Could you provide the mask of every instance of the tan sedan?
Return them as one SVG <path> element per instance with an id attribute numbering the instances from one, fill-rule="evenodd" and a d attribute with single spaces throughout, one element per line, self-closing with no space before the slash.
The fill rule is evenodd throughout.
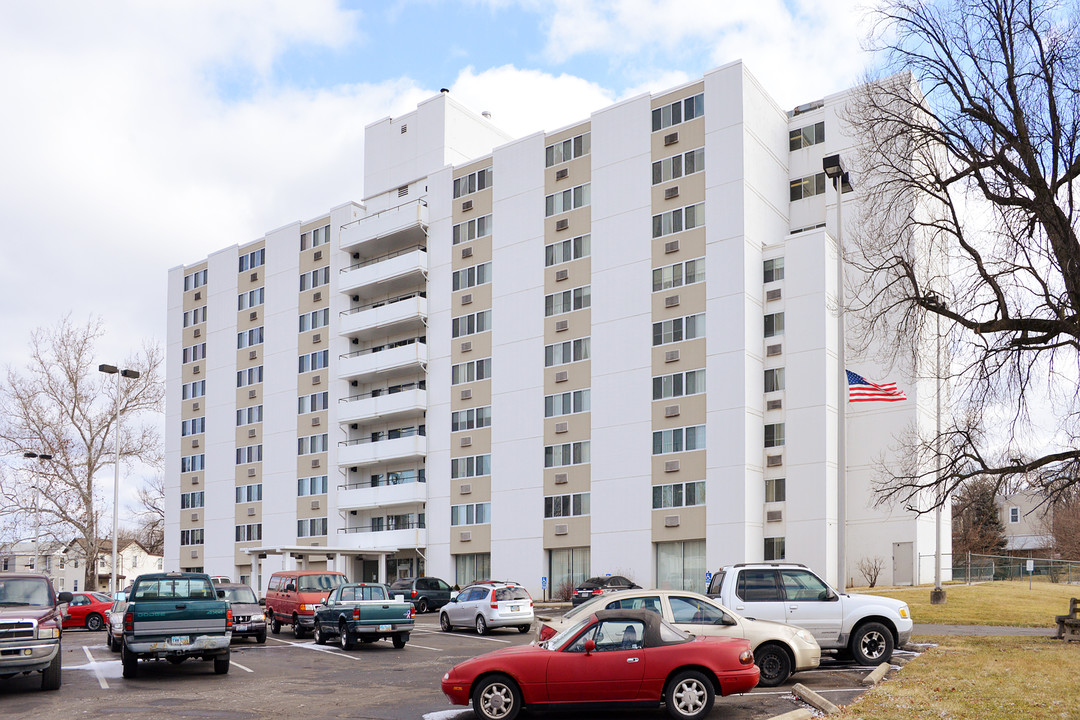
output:
<path id="1" fill-rule="evenodd" d="M 742 617 L 706 596 L 689 591 L 637 589 L 604 594 L 574 608 L 561 617 L 537 614 L 537 636 L 542 642 L 579 619 L 600 609 L 643 609 L 652 610 L 677 627 L 697 635 L 744 638 L 750 641 L 756 663 L 761 671 L 760 686 L 772 687 L 784 683 L 793 672 L 815 668 L 820 664 L 821 648 L 810 632 L 788 624 Z"/>

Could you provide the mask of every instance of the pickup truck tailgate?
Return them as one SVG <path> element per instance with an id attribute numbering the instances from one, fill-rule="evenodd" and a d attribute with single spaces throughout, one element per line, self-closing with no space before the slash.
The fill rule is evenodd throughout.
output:
<path id="1" fill-rule="evenodd" d="M 411 603 L 391 601 L 373 600 L 369 601 L 358 601 L 351 603 L 353 607 L 359 610 L 359 618 L 356 622 L 357 627 L 377 626 L 387 624 L 408 622 L 411 626 Z"/>
<path id="2" fill-rule="evenodd" d="M 229 605 L 225 602 L 149 601 L 142 600 L 131 604 L 127 608 L 133 612 L 133 632 L 136 639 L 148 639 L 152 637 L 167 637 L 181 635 L 221 634 L 226 631 L 226 613 Z"/>

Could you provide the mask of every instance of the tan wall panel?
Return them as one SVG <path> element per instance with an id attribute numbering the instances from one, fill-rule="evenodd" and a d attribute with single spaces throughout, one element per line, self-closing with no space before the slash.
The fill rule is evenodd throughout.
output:
<path id="1" fill-rule="evenodd" d="M 330 224 L 330 216 L 325 216 L 316 220 L 312 220 L 305 224 L 300 225 L 299 231 L 296 236 L 297 244 L 296 248 L 299 248 L 299 236 L 304 233 L 309 232 L 317 228 L 323 227 Z"/>
<path id="2" fill-rule="evenodd" d="M 478 171 L 492 166 L 493 162 L 491 154 L 485 157 L 454 167 L 452 174 L 453 179 L 461 178 Z"/>
<path id="3" fill-rule="evenodd" d="M 564 141 L 591 131 L 591 123 L 587 121 L 552 133 L 546 136 L 545 141 L 545 147 Z"/>
<path id="4" fill-rule="evenodd" d="M 591 413 L 587 412 L 550 418 L 546 418 L 544 422 L 544 446 L 556 444 L 591 439 Z M 555 433 L 555 425 L 566 421 L 568 428 L 566 433 Z"/>
<path id="5" fill-rule="evenodd" d="M 265 282 L 266 268 L 265 264 L 252 269 L 248 270 L 238 274 L 237 291 L 239 293 L 246 292 L 264 286 Z"/>
<path id="6" fill-rule="evenodd" d="M 588 464 L 557 468 L 544 469 L 543 491 L 545 496 L 551 495 L 584 492 L 591 491 L 591 468 Z M 567 476 L 567 483 L 555 484 L 555 476 L 564 472 Z"/>
<path id="7" fill-rule="evenodd" d="M 489 405 L 491 404 L 491 380 L 485 380 L 451 386 L 451 407 L 452 411 Z M 461 393 L 462 389 L 471 389 L 472 395 L 470 399 L 461 400 Z"/>
<path id="8" fill-rule="evenodd" d="M 298 456 L 296 468 L 297 470 L 297 477 L 306 477 L 314 475 L 318 475 L 329 474 L 330 469 L 327 463 L 327 453 L 316 453 L 307 455 Z M 313 465 L 313 461 L 318 461 L 318 465 Z M 320 433 L 308 433 L 311 434 L 322 434 Z"/>
<path id="9" fill-rule="evenodd" d="M 450 551 L 451 555 L 460 554 L 489 553 L 491 549 L 491 528 L 489 524 L 484 525 L 456 526 L 450 528 Z M 462 531 L 471 533 L 472 540 L 464 543 L 460 539 Z"/>
<path id="10" fill-rule="evenodd" d="M 695 395 L 654 401 L 652 409 L 652 426 L 654 430 L 670 429 L 670 428 L 704 424 L 706 420 L 706 394 Z M 680 415 L 668 418 L 665 417 L 665 408 L 671 405 L 678 405 L 680 409 Z"/>
<path id="11" fill-rule="evenodd" d="M 250 503 L 235 504 L 235 524 L 241 524 L 262 523 L 262 502 L 252 502 Z M 248 508 L 254 507 L 256 511 L 256 515 L 248 515 Z"/>
<path id="12" fill-rule="evenodd" d="M 180 546 L 180 564 L 181 568 L 188 567 L 195 567 L 202 566 L 203 556 L 203 546 Z M 192 555 L 192 550 L 196 551 L 193 558 Z"/>
<path id="13" fill-rule="evenodd" d="M 183 385 L 197 380 L 205 379 L 206 363 L 206 357 L 201 360 L 187 363 L 182 366 L 182 376 L 181 381 Z M 198 367 L 199 372 L 195 372 L 196 367 Z"/>
<path id="14" fill-rule="evenodd" d="M 491 496 L 491 479 L 489 475 L 483 477 L 451 479 L 451 486 L 450 505 L 456 505 L 485 502 L 490 502 Z M 464 494 L 460 493 L 462 484 L 471 485 L 471 492 Z"/>
<path id="15" fill-rule="evenodd" d="M 194 510 L 186 509 L 181 511 L 179 520 L 180 520 L 180 529 L 195 529 L 203 527 L 202 520 L 203 518 L 202 509 Z M 193 513 L 199 516 L 199 520 L 192 520 Z"/>
<path id="16" fill-rule="evenodd" d="M 235 484 L 240 485 L 262 483 L 262 463 L 251 463 L 237 466 L 234 475 Z M 255 475 L 249 475 L 248 473 L 249 469 L 255 469 Z"/>
<path id="17" fill-rule="evenodd" d="M 181 476 L 180 489 L 182 493 L 187 492 L 205 490 L 205 481 L 203 471 L 193 473 L 186 473 Z M 197 484 L 192 480 L 199 477 L 199 481 Z"/>
<path id="18" fill-rule="evenodd" d="M 264 314 L 263 310 L 264 306 L 260 305 L 253 308 L 237 312 L 236 332 L 238 333 L 264 324 Z"/>
<path id="19" fill-rule="evenodd" d="M 670 104 L 676 101 L 704 92 L 704 81 L 702 80 L 653 98 L 651 104 L 651 110 L 666 104 Z"/>
<path id="20" fill-rule="evenodd" d="M 568 288 L 580 287 L 591 283 L 591 257 L 586 257 L 552 266 L 545 269 L 545 295 L 553 293 Z M 557 282 L 555 274 L 561 270 L 568 270 L 568 278 Z"/>
<path id="21" fill-rule="evenodd" d="M 698 172 L 693 174 L 652 186 L 651 194 L 652 210 L 654 214 L 702 202 L 705 200 L 705 176 L 703 172 Z M 665 197 L 666 189 L 678 185 L 678 196 L 669 199 Z"/>
<path id="22" fill-rule="evenodd" d="M 200 434 L 181 438 L 181 455 L 186 456 L 205 452 L 205 434 Z M 197 439 L 199 443 L 199 447 L 194 447 L 193 443 Z"/>
<path id="23" fill-rule="evenodd" d="M 475 286 L 471 288 L 455 291 L 452 298 L 452 312 L 454 316 L 480 311 L 492 307 L 492 284 L 488 282 L 481 285 Z M 471 294 L 473 298 L 472 302 L 468 304 L 462 304 L 461 297 L 467 294 Z"/>
<path id="24" fill-rule="evenodd" d="M 325 243 L 318 246 L 299 253 L 298 270 L 298 275 L 323 267 L 328 265 L 331 250 L 334 246 L 334 239 L 329 243 Z M 296 248 L 299 248 L 299 236 L 296 241 Z M 297 278 L 296 288 L 299 289 L 299 279 Z M 336 234 L 331 230 L 332 237 Z"/>
<path id="25" fill-rule="evenodd" d="M 545 169 L 545 196 L 591 182 L 591 153 L 569 161 L 557 164 Z M 567 176 L 561 179 L 556 179 L 557 172 L 563 169 L 568 171 Z M 578 132 L 574 136 L 582 134 Z"/>
<path id="26" fill-rule="evenodd" d="M 205 415 L 205 396 L 193 400 L 183 401 L 181 408 L 182 420 L 186 420 Z"/>
<path id="27" fill-rule="evenodd" d="M 452 246 L 451 250 L 452 264 L 452 270 L 459 270 L 490 261 L 492 257 L 491 235 L 471 241 L 465 242 Z M 470 257 L 462 257 L 461 250 L 470 246 L 474 252 Z"/>
<path id="28" fill-rule="evenodd" d="M 545 219 L 545 245 L 556 241 L 574 237 L 591 232 L 591 206 L 587 206 L 554 215 Z M 567 229 L 561 231 L 556 229 L 556 223 L 563 219 L 569 220 Z"/>
<path id="29" fill-rule="evenodd" d="M 328 417 L 326 410 L 313 413 L 309 413 L 298 417 L 297 425 L 298 435 L 305 436 L 322 432 L 330 433 L 327 429 Z"/>
<path id="30" fill-rule="evenodd" d="M 658 509 L 652 511 L 652 536 L 653 542 L 662 542 L 703 539 L 706 532 L 706 510 L 705 506 Z M 676 527 L 665 527 L 665 518 L 670 515 L 679 515 L 680 524 Z"/>
<path id="31" fill-rule="evenodd" d="M 706 298 L 705 283 L 699 282 L 655 292 L 652 296 L 652 320 L 656 322 L 706 312 Z M 679 296 L 679 304 L 671 307 L 666 307 L 666 298 L 675 295 Z"/>
<path id="32" fill-rule="evenodd" d="M 548 395 L 586 388 L 591 386 L 591 360 L 587 360 L 544 369 L 544 394 Z M 568 375 L 568 381 L 559 383 L 555 382 L 556 373 L 566 371 Z"/>
<path id="33" fill-rule="evenodd" d="M 491 427 L 459 431 L 451 433 L 450 453 L 452 458 L 459 458 L 482 454 L 487 454 L 491 452 Z M 470 437 L 472 441 L 471 445 L 463 447 L 459 444 L 463 437 Z"/>
<path id="34" fill-rule="evenodd" d="M 697 148 L 703 147 L 705 143 L 705 132 L 704 117 L 699 117 L 689 121 L 654 132 L 651 137 L 651 156 L 654 161 L 673 156 L 680 152 L 684 153 Z M 678 132 L 679 136 L 678 142 L 668 145 L 664 145 L 665 137 L 674 132 Z M 696 92 L 687 92 L 682 98 L 697 94 Z M 673 102 L 669 100 L 667 104 Z"/>
<path id="35" fill-rule="evenodd" d="M 702 450 L 658 455 L 652 456 L 652 485 L 659 485 L 701 480 L 706 478 L 706 452 Z M 676 472 L 665 472 L 665 462 L 678 460 L 680 464 L 680 470 Z"/>
<path id="36" fill-rule="evenodd" d="M 258 444 L 262 444 L 262 423 L 252 423 L 252 424 L 236 427 L 235 434 L 236 447 L 243 447 L 249 445 Z M 250 433 L 251 429 L 255 431 L 254 437 Z"/>
<path id="37" fill-rule="evenodd" d="M 262 402 L 263 393 L 262 390 L 262 383 L 257 383 L 245 387 L 237 388 L 236 395 L 236 407 L 242 406 L 256 405 Z M 254 397 L 251 396 L 250 391 L 255 391 Z"/>
<path id="38" fill-rule="evenodd" d="M 544 520 L 543 540 L 545 549 L 550 548 L 558 548 L 588 546 L 591 542 L 591 517 L 583 517 L 553 518 Z M 562 535 L 555 535 L 555 529 L 556 524 L 567 524 L 567 533 Z"/>
<path id="39" fill-rule="evenodd" d="M 240 568 L 248 568 L 248 573 L 241 572 L 240 574 L 250 574 L 252 563 L 252 556 L 242 551 L 242 548 L 260 546 L 260 542 L 235 543 L 234 558 L 234 564 Z M 232 578 L 237 581 L 240 578 Z M 255 580 L 253 577 L 252 581 L 254 584 Z"/>
<path id="40" fill-rule="evenodd" d="M 482 359 L 492 356 L 492 331 L 483 332 L 451 339 L 451 364 L 458 364 L 477 359 Z M 462 343 L 471 342 L 471 351 L 462 351 Z M 482 312 L 482 306 L 476 309 Z"/>
<path id="41" fill-rule="evenodd" d="M 545 318 L 545 345 L 588 336 L 591 334 L 591 307 Z M 568 320 L 568 330 L 560 332 L 556 332 L 556 324 L 562 320 Z M 571 290 L 579 286 L 572 286 L 564 289 Z"/>
<path id="42" fill-rule="evenodd" d="M 321 495 L 310 495 L 297 497 L 296 506 L 296 519 L 302 519 L 319 518 L 328 516 L 328 503 L 327 494 Z M 311 508 L 312 501 L 318 501 L 319 508 Z"/>
<path id="43" fill-rule="evenodd" d="M 305 354 L 326 349 L 328 349 L 328 342 L 330 335 L 330 327 L 323 327 L 312 331 L 308 331 L 298 336 L 298 354 Z M 316 343 L 315 336 L 319 338 Z"/>
<path id="44" fill-rule="evenodd" d="M 330 372 L 329 368 L 323 368 L 316 371 L 310 371 L 307 373 L 297 376 L 297 394 L 309 394 L 328 390 L 328 385 L 331 380 Z M 315 382 L 315 377 L 319 377 L 319 381 Z"/>
<path id="45" fill-rule="evenodd" d="M 492 213 L 493 203 L 491 188 L 484 189 L 452 200 L 452 223 L 456 224 L 487 215 Z M 471 210 L 463 210 L 462 205 L 471 200 L 473 204 Z"/>
<path id="46" fill-rule="evenodd" d="M 697 338 L 697 339 L 653 347 L 652 362 L 653 376 L 669 374 L 679 371 L 698 369 L 705 367 L 706 350 L 705 345 L 705 338 Z M 665 352 L 678 349 L 680 353 L 680 360 L 672 362 L 665 362 Z"/>
<path id="47" fill-rule="evenodd" d="M 188 347 L 198 343 L 206 342 L 206 323 L 201 323 L 184 329 L 182 335 L 182 347 Z M 195 336 L 196 329 L 200 331 L 198 337 Z"/>
<path id="48" fill-rule="evenodd" d="M 653 239 L 652 253 L 653 267 L 658 267 L 704 256 L 706 244 L 705 239 L 705 226 L 686 231 Z M 675 239 L 679 240 L 679 250 L 671 253 L 665 252 L 665 244 Z"/>

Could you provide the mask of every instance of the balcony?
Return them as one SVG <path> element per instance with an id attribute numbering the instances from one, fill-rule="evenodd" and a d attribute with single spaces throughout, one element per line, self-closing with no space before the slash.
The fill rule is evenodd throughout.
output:
<path id="1" fill-rule="evenodd" d="M 338 486 L 337 502 L 339 510 L 356 510 L 386 507 L 427 502 L 427 487 L 426 483 L 412 481 L 407 483 L 372 486 L 368 483 Z"/>
<path id="2" fill-rule="evenodd" d="M 399 293 L 424 281 L 428 270 L 428 258 L 425 246 L 414 246 L 364 260 L 340 271 L 338 289 L 342 292 L 367 296 L 375 294 L 394 294 Z"/>
<path id="3" fill-rule="evenodd" d="M 365 550 L 392 551 L 404 549 L 422 549 L 427 547 L 426 529 L 421 526 L 405 527 L 389 530 L 371 531 L 369 527 L 354 527 L 340 528 L 337 546 Z"/>
<path id="4" fill-rule="evenodd" d="M 352 338 L 368 338 L 374 335 L 384 335 L 393 332 L 400 332 L 410 327 L 423 329 L 427 314 L 427 299 L 415 291 L 404 295 L 383 299 L 342 312 L 339 327 L 339 333 Z"/>
<path id="5" fill-rule="evenodd" d="M 417 415 L 426 410 L 426 390 L 418 387 L 413 382 L 409 387 L 399 386 L 403 389 L 388 392 L 384 390 L 345 398 L 339 401 L 338 422 L 358 422 L 375 418 L 390 420 L 400 416 Z"/>
<path id="6" fill-rule="evenodd" d="M 337 458 L 337 465 L 344 467 L 358 467 L 369 466 L 393 461 L 414 460 L 426 457 L 427 444 L 426 435 L 413 435 L 409 436 L 372 442 L 368 439 L 352 440 L 339 443 Z"/>
<path id="7" fill-rule="evenodd" d="M 344 380 L 369 381 L 381 375 L 388 375 L 422 369 L 427 366 L 427 352 L 426 343 L 420 338 L 416 338 L 402 344 L 391 347 L 383 346 L 361 350 L 340 356 L 338 371 L 338 378 Z"/>
<path id="8" fill-rule="evenodd" d="M 428 208 L 426 202 L 418 200 L 391 208 L 343 225 L 340 234 L 340 246 L 342 250 L 372 257 L 405 247 L 419 245 L 425 243 L 428 223 Z"/>

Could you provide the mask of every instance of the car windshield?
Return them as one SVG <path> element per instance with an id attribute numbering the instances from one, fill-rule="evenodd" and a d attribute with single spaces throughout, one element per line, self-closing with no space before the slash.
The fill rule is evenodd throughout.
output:
<path id="1" fill-rule="evenodd" d="M 225 588 L 221 590 L 224 592 L 224 599 L 231 603 L 244 604 L 257 604 L 257 599 L 253 591 L 249 588 L 245 587 L 239 588 Z"/>
<path id="2" fill-rule="evenodd" d="M 580 616 L 583 612 L 588 613 L 592 612 L 600 608 L 603 602 L 607 602 L 611 597 L 610 593 L 607 596 L 601 595 L 596 596 L 572 609 L 563 615 L 563 619 L 572 619 Z"/>
<path id="3" fill-rule="evenodd" d="M 140 580 L 135 587 L 133 593 L 133 599 L 139 600 L 175 599 L 179 598 L 190 599 L 213 599 L 217 597 L 214 587 L 207 577 L 192 577 L 190 578 L 160 578 Z"/>
<path id="4" fill-rule="evenodd" d="M 311 592 L 323 590 L 327 591 L 331 590 L 344 583 L 345 580 L 343 576 L 338 574 L 321 574 L 317 575 L 304 575 L 299 577 L 298 584 L 298 590 L 302 592 Z"/>
<path id="5" fill-rule="evenodd" d="M 582 618 L 577 622 L 572 624 L 546 641 L 547 642 L 541 644 L 541 647 L 551 650 L 558 650 L 570 640 L 576 636 L 584 627 L 592 621 L 592 613 L 589 613 L 586 617 Z"/>
<path id="6" fill-rule="evenodd" d="M 0 606 L 46 606 L 51 604 L 48 585 L 44 580 L 33 578 L 28 579 L 16 578 L 0 579 Z"/>

